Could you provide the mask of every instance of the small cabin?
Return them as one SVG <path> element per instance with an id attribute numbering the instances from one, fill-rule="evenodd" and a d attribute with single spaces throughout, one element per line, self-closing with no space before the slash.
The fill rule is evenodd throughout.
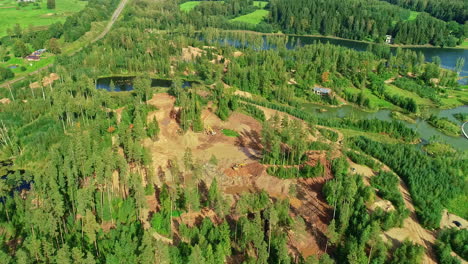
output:
<path id="1" fill-rule="evenodd" d="M 390 35 L 386 35 L 386 40 L 384 41 L 388 44 L 392 44 L 392 36 Z"/>
<path id="2" fill-rule="evenodd" d="M 323 96 L 327 96 L 331 95 L 332 91 L 332 90 L 328 88 L 314 87 L 313 91 L 314 91 L 315 94 Z"/>

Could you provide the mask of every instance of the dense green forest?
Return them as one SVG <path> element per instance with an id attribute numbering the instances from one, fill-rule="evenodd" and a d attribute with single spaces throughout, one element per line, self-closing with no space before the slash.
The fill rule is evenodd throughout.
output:
<path id="1" fill-rule="evenodd" d="M 71 56 L 56 51 L 57 59 L 52 67 L 0 90 L 0 255 L 1 263 L 208 263 L 284 264 L 381 263 L 421 263 L 427 249 L 406 239 L 394 245 L 382 239 L 382 233 L 403 225 L 409 213 L 398 187 L 400 177 L 408 184 L 421 224 L 430 228 L 438 229 L 442 209 L 456 197 L 465 194 L 466 158 L 459 152 L 449 156 L 429 156 L 416 145 L 421 135 L 401 122 L 354 118 L 325 118 L 303 108 L 303 104 L 338 105 L 342 101 L 367 110 L 379 109 L 375 97 L 406 113 L 419 114 L 421 106 L 408 96 L 391 94 L 384 81 L 396 77 L 395 85 L 406 91 L 422 94 L 437 105 L 440 95 L 459 89 L 456 72 L 441 69 L 437 61 L 425 64 L 423 55 L 402 49 L 392 53 L 387 45 L 376 45 L 362 52 L 327 44 L 318 43 L 289 50 L 287 37 L 265 37 L 235 32 L 227 33 L 206 25 L 232 29 L 243 25 L 232 25 L 226 20 L 258 9 L 251 0 L 208 1 L 183 14 L 175 1 L 134 0 L 127 7 L 108 35 Z M 1 45 L 13 48 L 6 56 L 21 56 L 55 39 L 71 43 L 85 34 L 93 21 L 102 21 L 109 17 L 118 1 L 90 1 L 86 9 L 45 30 L 32 32 L 22 29 L 1 40 Z M 287 194 L 280 196 L 252 186 L 236 194 L 226 192 L 232 178 L 242 182 L 261 175 L 245 176 L 241 164 L 232 165 L 231 153 L 221 148 L 222 159 L 204 152 L 201 160 L 192 153 L 202 144 L 187 148 L 164 161 L 165 166 L 154 166 L 154 161 L 164 156 L 155 152 L 155 144 L 163 144 L 171 137 L 190 140 L 205 136 L 211 144 L 232 144 L 232 152 L 254 150 L 248 160 L 261 170 L 262 176 L 288 187 Z M 440 259 L 445 259 L 449 249 L 466 258 L 466 232 L 440 231 L 436 252 Z M 396 7 L 383 3 L 384 10 L 361 1 L 361 6 L 348 6 L 364 18 L 356 19 L 360 25 L 386 11 L 390 18 L 404 20 Z M 207 116 L 226 127 L 234 117 L 250 124 L 257 130 L 237 129 L 232 137 L 210 133 Z M 116 92 L 112 81 L 109 90 L 96 89 L 97 78 L 114 75 L 128 77 L 133 87 L 132 91 Z M 306 257 L 291 245 L 305 237 L 316 239 L 318 245 L 313 254 Z M 319 219 L 325 231 L 318 229 L 307 213 L 314 204 L 297 205 L 298 201 L 324 203 Z M 286 1 L 276 0 L 265 6 L 275 12 L 266 28 L 282 27 L 279 15 Z M 363 176 L 352 172 L 347 159 L 370 168 L 374 175 L 366 185 Z M 369 209 L 378 199 L 389 201 L 396 210 Z M 422 15 L 425 26 L 445 28 L 445 23 Z M 312 90 L 317 85 L 332 88 L 332 96 L 317 95 Z M 165 110 L 152 102 L 163 95 L 171 99 Z M 153 87 L 152 82 L 159 78 L 171 81 L 169 87 Z M 0 81 L 13 77 L 9 70 L 0 68 Z M 372 25 L 370 30 L 377 38 L 387 33 Z M 51 83 L 42 81 L 53 72 L 59 78 Z M 167 143 L 163 150 L 172 154 L 177 148 Z M 329 1 L 330 7 L 316 6 L 321 13 L 339 2 Z M 399 27 L 382 16 L 389 29 Z M 305 16 L 308 3 L 298 1 Z M 335 33 L 346 32 L 346 27 L 337 27 Z M 354 38 L 368 37 L 357 30 Z M 303 31 L 311 21 L 301 20 Z M 244 138 L 249 138 L 250 146 L 242 146 Z M 168 126 L 174 127 L 174 135 L 168 135 Z M 457 38 L 443 31 L 443 38 Z M 386 164 L 393 172 L 381 171 Z M 312 198 L 304 198 L 307 192 L 315 194 Z M 169 113 L 167 118 L 158 115 L 164 111 Z M 353 133 L 374 137 L 354 137 Z M 300 8 L 293 3 L 287 9 Z"/>
<path id="2" fill-rule="evenodd" d="M 253 6 L 253 1 L 243 0 L 231 0 L 227 1 L 204 1 L 188 12 L 182 12 L 182 19 L 197 28 L 214 27 L 229 29 L 245 29 L 266 32 L 281 31 L 285 33 L 304 34 L 318 34 L 358 40 L 365 40 L 380 43 L 384 41 L 386 35 L 392 35 L 395 44 L 411 44 L 416 45 L 431 44 L 437 46 L 452 46 L 460 45 L 466 37 L 466 25 L 462 25 L 466 20 L 466 11 L 461 0 L 448 4 L 434 4 L 434 2 L 443 2 L 445 1 L 434 0 L 420 5 L 416 3 L 417 8 L 413 8 L 409 2 L 423 2 L 421 1 L 390 1 L 400 5 L 404 8 L 379 0 L 347 0 L 343 1 L 333 0 L 328 1 L 308 0 L 274 0 L 269 2 L 267 8 L 270 12 L 269 16 L 259 24 L 253 25 L 246 23 L 229 21 L 234 17 L 252 12 L 259 7 Z M 405 8 L 415 9 L 419 11 L 426 11 L 429 13 L 420 13 L 413 19 L 409 10 Z M 456 20 L 461 24 L 454 22 L 446 23 L 445 21 Z"/>
<path id="3" fill-rule="evenodd" d="M 453 1 L 433 0 L 425 1 L 419 0 L 383 0 L 390 3 L 409 9 L 420 12 L 427 12 L 433 16 L 448 22 L 449 21 L 456 21 L 461 24 L 464 24 L 468 19 L 468 12 L 466 9 L 466 2 L 463 0 L 451 0 Z"/>

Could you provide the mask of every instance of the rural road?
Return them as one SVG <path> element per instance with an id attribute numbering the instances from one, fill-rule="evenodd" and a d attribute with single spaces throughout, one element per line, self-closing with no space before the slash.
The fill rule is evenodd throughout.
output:
<path id="1" fill-rule="evenodd" d="M 122 12 L 125 6 L 129 0 L 122 0 L 117 7 L 107 25 L 100 35 L 93 40 L 88 44 L 90 44 L 94 43 L 100 40 L 107 35 L 110 30 Z M 53 64 L 50 64 L 30 73 L 26 76 L 24 76 L 11 80 L 0 85 L 0 87 L 7 87 L 19 81 L 24 80 L 27 76 L 31 76 L 36 74 L 53 66 Z M 70 56 L 72 56 L 83 49 L 82 47 L 70 54 Z"/>

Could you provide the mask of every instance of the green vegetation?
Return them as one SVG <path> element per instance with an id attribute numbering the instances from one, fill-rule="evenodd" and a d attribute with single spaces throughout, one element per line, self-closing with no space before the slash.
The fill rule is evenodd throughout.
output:
<path id="1" fill-rule="evenodd" d="M 440 118 L 434 115 L 431 115 L 428 120 L 427 120 L 429 124 L 436 128 L 445 134 L 455 137 L 460 136 L 461 132 L 461 128 L 456 124 L 448 119 L 449 118 Z"/>
<path id="2" fill-rule="evenodd" d="M 432 142 L 432 143 L 425 145 L 423 148 L 428 154 L 437 156 L 442 155 L 446 155 L 446 156 L 455 154 L 456 152 L 456 150 L 452 147 L 449 145 L 437 142 Z"/>
<path id="3" fill-rule="evenodd" d="M 391 113 L 391 117 L 394 119 L 404 121 L 410 123 L 416 123 L 416 121 L 410 117 L 402 113 L 396 111 L 392 111 Z"/>
<path id="4" fill-rule="evenodd" d="M 410 145 L 395 145 L 376 142 L 363 137 L 354 138 L 354 147 L 378 159 L 395 171 L 405 182 L 408 186 L 416 208 L 416 212 L 422 224 L 429 228 L 438 228 L 441 217 L 442 209 L 454 199 L 465 192 L 465 182 L 463 168 L 466 168 L 466 160 L 459 158 L 441 156 L 435 157 L 431 157 Z M 466 211 L 467 206 L 466 204 L 462 206 Z"/>
<path id="5" fill-rule="evenodd" d="M 47 26 L 57 22 L 64 22 L 67 16 L 68 16 L 83 9 L 87 3 L 86 1 L 72 0 L 57 0 L 55 9 L 51 10 L 47 8 L 47 1 L 40 1 L 36 3 L 30 3 L 23 5 L 13 0 L 5 0 L 1 2 L 2 6 L 0 6 L 0 37 L 7 35 L 7 29 L 11 29 L 17 24 L 24 28 L 27 28 L 31 26 L 35 27 L 42 26 Z"/>
<path id="6" fill-rule="evenodd" d="M 444 229 L 438 234 L 435 248 L 436 254 L 440 263 L 458 264 L 462 262 L 456 257 L 452 256 L 452 251 L 456 253 L 461 258 L 466 261 L 468 260 L 468 249 L 465 247 L 468 243 L 468 231 L 465 229 L 457 229 L 453 228 L 451 229 Z"/>
<path id="7" fill-rule="evenodd" d="M 308 178 L 319 177 L 323 175 L 324 169 L 323 165 L 319 163 L 315 166 L 306 165 L 299 167 L 268 167 L 267 172 L 267 173 L 273 176 L 275 176 L 282 179 L 303 178 Z"/>
<path id="8" fill-rule="evenodd" d="M 181 11 L 188 12 L 195 8 L 197 6 L 202 2 L 200 1 L 189 1 L 184 3 L 183 3 L 179 6 Z"/>
<path id="9" fill-rule="evenodd" d="M 231 21 L 236 22 L 241 22 L 255 25 L 260 23 L 268 16 L 269 12 L 270 11 L 264 10 L 257 10 L 253 12 L 248 14 L 237 17 L 231 20 Z"/>
<path id="10" fill-rule="evenodd" d="M 255 1 L 254 0 L 253 5 L 262 9 L 264 9 L 268 4 L 268 2 L 266 1 Z"/>
<path id="11" fill-rule="evenodd" d="M 358 164 L 364 165 L 374 170 L 376 170 L 380 169 L 380 165 L 377 162 L 370 158 L 362 154 L 358 153 L 354 151 L 347 151 L 346 154 L 346 156 L 348 156 L 350 160 Z"/>
<path id="12" fill-rule="evenodd" d="M 224 135 L 230 137 L 239 137 L 239 133 L 233 130 L 227 129 L 223 129 L 221 130 Z"/>
<path id="13" fill-rule="evenodd" d="M 456 113 L 452 115 L 459 121 L 462 122 L 467 122 L 468 120 L 468 113 Z"/>
<path id="14" fill-rule="evenodd" d="M 337 133 L 334 131 L 328 129 L 318 128 L 319 131 L 321 135 L 322 135 L 327 139 L 333 142 L 336 142 L 338 139 L 338 133 Z"/>
<path id="15" fill-rule="evenodd" d="M 416 112 L 426 103 L 442 106 L 437 100 L 454 99 L 461 103 L 466 97 L 456 82 L 456 73 L 440 69 L 438 62 L 425 63 L 422 56 L 410 50 L 391 51 L 387 45 L 376 45 L 365 52 L 319 43 L 288 49 L 288 37 L 248 34 L 238 29 L 252 29 L 268 32 L 285 29 L 291 32 L 305 33 L 322 30 L 358 39 L 362 37 L 378 40 L 384 30 L 377 26 L 387 25 L 385 32 L 417 31 L 404 20 L 410 13 L 382 2 L 355 0 L 340 1 L 344 7 L 336 7 L 339 1 L 269 0 L 271 16 L 257 25 L 229 21 L 260 9 L 265 4 L 245 0 L 203 1 L 185 13 L 174 1 L 133 0 L 105 38 L 90 45 L 84 45 L 100 33 L 118 0 L 90 0 L 84 9 L 67 17 L 64 23 L 55 23 L 46 28 L 30 31 L 18 26 L 0 41 L 0 78 L 9 79 L 12 73 L 23 74 L 31 69 L 7 70 L 3 65 L 25 63 L 21 57 L 45 46 L 49 51 L 38 64 L 54 62 L 52 67 L 0 90 L 0 181 L 0 258 L 3 263 L 208 263 L 320 263 L 420 263 L 424 249 L 406 240 L 395 248 L 381 238 L 384 231 L 399 226 L 408 214 L 399 186 L 398 174 L 409 188 L 418 218 L 429 228 L 437 228 L 443 207 L 466 217 L 466 155 L 458 151 L 430 156 L 415 143 L 421 136 L 402 122 L 361 119 L 351 116 L 336 118 L 305 110 L 301 106 L 316 102 L 326 105 L 340 105 L 343 98 L 367 110 L 387 106 L 393 110 Z M 96 89 L 96 79 L 103 76 L 127 76 L 135 89 L 123 92 Z M 435 25 L 440 30 L 426 40 L 445 42 L 446 35 L 455 34 L 458 25 L 449 32 L 421 12 L 414 21 L 424 30 Z M 371 167 L 375 175 L 366 186 L 361 175 L 349 173 L 348 157 L 355 162 Z M 297 247 L 296 241 L 315 241 L 323 253 L 318 261 L 314 255 L 306 260 Z M 225 135 L 243 137 L 221 143 L 205 133 L 205 121 L 212 126 L 236 128 L 220 131 Z M 465 234 L 440 239 L 460 256 L 464 255 Z M 59 80 L 36 89 L 30 88 L 29 83 L 38 82 L 53 72 Z M 264 173 L 264 167 L 273 177 L 264 174 L 256 187 L 244 178 L 249 173 Z M 334 92 L 328 97 L 316 95 L 311 89 L 313 85 L 328 87 Z M 397 209 L 386 211 L 372 205 L 381 199 L 389 200 Z M 163 89 L 152 87 L 153 79 L 171 80 L 171 86 Z M 336 8 L 336 16 L 318 16 Z M 383 163 L 396 173 L 379 171 Z M 288 7 L 294 17 L 283 24 L 279 15 L 291 18 Z M 257 119 L 242 118 L 242 114 L 250 115 Z M 390 79 L 396 80 L 390 86 L 384 82 Z M 224 181 L 226 177 L 232 178 L 234 184 Z M 49 0 L 49 8 L 53 8 L 54 0 Z M 266 45 L 277 49 L 262 50 Z M 398 22 L 391 27 L 390 19 Z"/>
<path id="16" fill-rule="evenodd" d="M 410 14 L 408 18 L 406 19 L 409 21 L 415 20 L 419 14 L 419 12 L 411 11 L 410 10 Z"/>

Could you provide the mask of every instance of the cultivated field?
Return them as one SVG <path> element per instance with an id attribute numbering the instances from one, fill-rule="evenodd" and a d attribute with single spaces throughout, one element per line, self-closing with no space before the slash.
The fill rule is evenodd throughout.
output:
<path id="1" fill-rule="evenodd" d="M 50 25 L 58 21 L 65 21 L 66 16 L 83 9 L 87 3 L 86 1 L 72 0 L 56 0 L 56 9 L 47 9 L 47 1 L 43 1 L 36 3 L 31 3 L 23 7 L 19 7 L 16 1 L 12 0 L 0 0 L 0 37 L 5 36 L 8 28 L 12 28 L 15 24 L 19 24 L 24 28 L 31 26 L 37 27 Z"/>

